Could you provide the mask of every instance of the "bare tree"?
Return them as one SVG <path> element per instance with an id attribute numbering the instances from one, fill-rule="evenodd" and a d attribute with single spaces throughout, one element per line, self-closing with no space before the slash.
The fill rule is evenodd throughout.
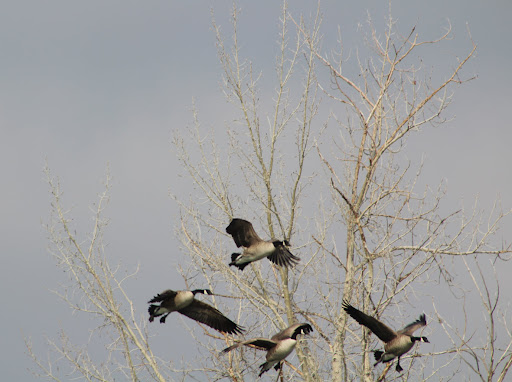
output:
<path id="1" fill-rule="evenodd" d="M 105 188 L 94 207 L 94 222 L 88 238 L 81 238 L 73 227 L 69 213 L 62 204 L 61 197 L 62 193 L 59 182 L 51 176 L 49 168 L 45 167 L 45 172 L 53 198 L 52 205 L 52 217 L 47 227 L 51 244 L 50 251 L 60 268 L 69 276 L 68 282 L 62 291 L 56 292 L 61 299 L 69 305 L 72 310 L 89 316 L 98 326 L 88 328 L 97 341 L 104 344 L 105 353 L 101 362 L 91 356 L 86 346 L 80 347 L 73 345 L 65 331 L 61 333 L 59 340 L 48 339 L 49 348 L 56 355 L 46 363 L 32 351 L 31 343 L 27 341 L 29 353 L 39 367 L 39 375 L 56 381 L 77 378 L 93 381 L 110 381 L 116 378 L 128 379 L 133 381 L 151 379 L 159 381 L 169 380 L 161 370 L 160 361 L 151 351 L 145 326 L 136 315 L 136 308 L 124 288 L 125 282 L 136 274 L 137 270 L 130 274 L 118 267 L 112 267 L 106 254 L 103 238 L 103 233 L 108 222 L 103 213 L 109 199 L 110 175 L 106 177 Z"/>
<path id="2" fill-rule="evenodd" d="M 188 174 L 204 194 L 194 197 L 202 203 L 182 204 L 182 238 L 197 266 L 207 263 L 217 283 L 224 283 L 231 293 L 242 295 L 247 303 L 240 316 L 251 324 L 272 321 L 271 328 L 257 326 L 257 331 L 266 333 L 299 320 L 308 320 L 318 331 L 317 341 L 299 351 L 300 376 L 307 380 L 352 380 L 374 380 L 374 370 L 369 356 L 376 343 L 368 331 L 349 321 L 341 308 L 341 300 L 357 301 L 360 308 L 375 316 L 404 315 L 414 296 L 413 287 L 428 296 L 428 288 L 443 281 L 447 288 L 456 286 L 454 257 L 487 256 L 504 261 L 510 247 L 494 248 L 491 238 L 508 212 L 496 211 L 487 227 L 480 223 L 482 216 L 475 208 L 469 212 L 462 209 L 444 212 L 441 208 L 445 185 L 417 190 L 422 168 L 406 160 L 404 148 L 409 136 L 444 123 L 454 88 L 471 79 L 465 78 L 462 69 L 475 53 L 476 45 L 443 77 L 435 81 L 421 63 L 421 55 L 450 37 L 450 28 L 436 40 L 422 41 L 413 28 L 403 37 L 391 17 L 382 39 L 369 21 L 366 57 L 357 56 L 358 74 L 349 77 L 342 49 L 325 55 L 319 48 L 319 15 L 310 25 L 292 18 L 285 5 L 281 19 L 283 26 L 277 68 L 277 84 L 272 107 L 261 106 L 253 63 L 241 58 L 237 37 L 238 13 L 234 11 L 233 46 L 229 50 L 218 36 L 219 56 L 224 68 L 224 82 L 226 98 L 238 108 L 240 119 L 225 126 L 230 145 L 219 148 L 214 142 L 219 130 L 205 137 L 197 118 L 188 142 L 177 136 L 175 143 Z M 300 266 L 290 272 L 257 264 L 250 275 L 237 273 L 226 266 L 226 247 L 223 228 L 233 216 L 258 219 L 271 236 L 280 235 L 298 244 L 296 250 L 305 255 Z M 443 367 L 436 365 L 436 372 L 426 371 L 424 364 L 404 374 L 405 379 L 440 379 Z M 334 111 L 329 120 L 320 120 L 317 88 L 327 97 L 326 102 Z M 226 369 L 237 370 L 231 378 L 241 379 L 240 366 L 231 360 L 229 365 L 220 364 L 219 375 Z M 293 92 L 292 74 L 302 76 L 303 93 Z M 294 142 L 300 161 L 291 160 L 289 154 L 289 142 Z M 193 151 L 194 140 L 200 149 L 201 159 L 191 158 L 187 154 Z M 285 37 L 290 24 L 296 28 L 293 37 Z M 211 233 L 206 242 L 216 244 L 205 248 L 204 231 Z M 378 379 L 383 380 L 388 372 L 388 366 Z M 326 172 L 318 172 L 319 159 Z M 290 371 L 289 378 L 296 379 L 295 371 Z M 346 236 L 345 242 L 339 238 L 343 231 Z M 450 354 L 452 348 L 437 355 Z M 275 176 L 274 169 L 284 169 Z"/>
<path id="3" fill-rule="evenodd" d="M 233 37 L 229 46 L 214 20 L 219 58 L 223 68 L 223 89 L 227 100 L 232 104 L 237 116 L 223 128 L 203 128 L 194 106 L 194 124 L 184 133 L 176 132 L 173 143 L 186 176 L 195 187 L 191 196 L 173 195 L 182 212 L 177 234 L 191 262 L 181 270 L 184 279 L 201 278 L 210 288 L 233 298 L 225 311 L 247 328 L 247 337 L 269 336 L 292 323 L 308 321 L 315 328 L 314 337 L 299 341 L 296 358 L 291 357 L 277 376 L 282 380 L 333 381 L 398 379 L 403 380 L 442 380 L 471 371 L 483 379 L 504 378 L 511 365 L 510 342 L 496 341 L 497 330 L 510 334 L 497 296 L 491 294 L 484 274 L 493 270 L 477 267 L 485 257 L 498 262 L 507 260 L 511 250 L 506 244 L 495 248 L 493 238 L 507 212 L 496 208 L 485 223 L 477 208 L 446 211 L 442 208 L 445 184 L 418 190 L 422 166 L 407 161 L 405 145 L 409 137 L 433 126 L 442 126 L 455 88 L 469 80 L 462 71 L 475 52 L 475 44 L 444 76 L 432 78 L 420 59 L 450 36 L 450 28 L 436 40 L 423 41 L 413 28 L 403 36 L 392 18 L 381 36 L 369 21 L 365 48 L 358 51 L 356 74 L 341 48 L 326 53 L 321 49 L 320 12 L 308 21 L 292 17 L 285 2 L 282 9 L 274 91 L 270 95 L 258 86 L 262 75 L 251 61 L 242 57 L 238 39 L 239 13 L 235 6 L 232 15 Z M 135 318 L 136 309 L 122 287 L 124 280 L 107 260 L 102 242 L 103 206 L 108 194 L 101 195 L 91 236 L 85 247 L 70 227 L 60 201 L 60 188 L 47 174 L 54 197 L 55 222 L 49 225 L 56 260 L 70 273 L 74 292 L 80 294 L 79 304 L 71 294 L 61 296 L 76 310 L 101 318 L 101 330 L 110 333 L 109 362 L 101 367 L 64 341 L 53 346 L 58 355 L 67 361 L 73 372 L 92 380 L 111 380 L 118 374 L 134 380 L 167 380 L 180 375 L 166 366 L 150 350 L 144 325 Z M 466 321 L 451 323 L 443 320 L 444 331 L 453 341 L 445 350 L 427 352 L 429 361 L 413 352 L 404 359 L 415 365 L 396 375 L 390 364 L 374 370 L 370 350 L 380 346 L 369 332 L 347 317 L 340 305 L 344 299 L 383 321 L 396 317 L 393 328 L 406 323 L 421 312 L 410 313 L 411 303 L 428 296 L 434 300 L 431 290 L 440 284 L 455 295 L 462 292 L 456 271 L 463 265 L 472 278 L 487 314 L 487 337 L 469 338 L 463 330 Z M 275 267 L 265 260 L 254 262 L 243 271 L 228 266 L 229 254 L 237 249 L 224 229 L 233 217 L 249 219 L 261 235 L 291 241 L 293 253 L 301 258 L 300 264 L 291 269 Z M 241 381 L 257 375 L 256 368 L 264 356 L 248 348 L 219 357 L 218 352 L 234 338 L 209 334 L 214 341 L 206 344 L 198 339 L 203 356 L 196 366 L 204 379 Z M 51 367 L 33 356 L 45 376 L 58 380 Z M 457 368 L 449 364 L 452 359 L 460 360 Z"/>
<path id="4" fill-rule="evenodd" d="M 219 147 L 215 143 L 218 132 L 203 137 L 197 113 L 195 112 L 195 124 L 186 135 L 175 134 L 174 144 L 185 169 L 201 193 L 200 198 L 207 202 L 200 206 L 195 198 L 188 203 L 176 198 L 183 211 L 180 236 L 197 268 L 206 271 L 204 277 L 219 290 L 221 284 L 231 292 L 243 298 L 240 308 L 240 317 L 256 336 L 270 334 L 305 318 L 297 311 L 294 296 L 306 269 L 290 275 L 286 268 L 270 268 L 259 262 L 252 265 L 243 273 L 228 267 L 226 260 L 226 243 L 234 245 L 224 231 L 230 219 L 237 216 L 249 219 L 268 236 L 294 240 L 300 215 L 305 191 L 313 180 L 311 169 L 306 168 L 313 146 L 313 134 L 319 135 L 312 123 L 318 107 L 314 52 L 310 49 L 300 30 L 296 30 L 293 39 L 288 36 L 290 19 L 285 5 L 280 19 L 281 29 L 276 67 L 276 86 L 270 114 L 262 115 L 258 91 L 259 74 L 254 74 L 252 63 L 241 58 L 237 37 L 238 9 L 233 9 L 233 47 L 226 47 L 218 25 L 214 22 L 220 61 L 224 69 L 224 92 L 227 98 L 238 110 L 238 118 L 225 128 L 229 143 Z M 242 363 L 219 359 L 216 376 L 229 376 L 235 380 L 241 380 L 249 365 L 235 354 L 234 358 Z M 305 355 L 311 352 L 305 347 L 299 347 L 298 354 L 303 368 L 292 370 L 293 379 L 298 373 L 308 380 L 319 379 L 315 362 Z M 318 23 L 314 24 L 312 31 L 313 44 L 318 43 Z M 312 239 L 307 243 L 301 243 L 300 249 L 311 247 Z M 201 156 L 190 158 L 189 152 L 199 152 Z M 212 348 L 212 356 L 215 363 L 217 350 Z"/>
<path id="5" fill-rule="evenodd" d="M 496 232 L 500 222 L 508 212 L 497 211 L 487 227 L 478 223 L 480 217 L 474 209 L 468 218 L 464 209 L 442 214 L 440 206 L 444 193 L 442 184 L 434 193 L 430 188 L 417 192 L 416 185 L 421 174 L 421 166 L 411 175 L 411 164 L 400 156 L 409 136 L 431 126 L 440 126 L 445 120 L 445 112 L 451 101 L 453 87 L 464 83 L 462 69 L 475 52 L 475 45 L 444 78 L 436 83 L 422 72 L 421 61 L 417 58 L 416 50 L 435 45 L 450 37 L 450 29 L 435 41 L 421 41 L 414 28 L 402 38 L 391 17 L 382 40 L 369 22 L 368 42 L 371 57 L 359 58 L 359 75 L 357 79 L 346 76 L 343 71 L 344 63 L 341 49 L 330 56 L 316 52 L 316 57 L 329 69 L 331 76 L 331 87 L 323 90 L 336 103 L 343 107 L 344 119 L 336 118 L 340 133 L 339 152 L 329 158 L 319 148 L 319 154 L 331 175 L 331 185 L 338 216 L 342 216 L 346 231 L 346 252 L 344 258 L 321 242 L 321 246 L 338 258 L 344 283 L 342 291 L 336 300 L 357 298 L 359 306 L 379 317 L 392 306 L 397 313 L 406 306 L 413 288 L 426 288 L 434 280 L 443 279 L 449 287 L 453 284 L 452 272 L 446 258 L 473 255 L 493 256 L 501 260 L 503 254 L 510 253 L 510 248 L 493 248 L 490 236 Z M 339 330 L 334 336 L 332 370 L 333 380 L 346 379 L 351 373 L 347 365 L 347 316 L 339 309 L 332 322 Z M 360 366 L 352 365 L 363 380 L 373 380 L 372 366 L 369 357 L 372 340 L 367 329 L 363 329 L 361 336 L 355 336 L 363 351 Z"/>

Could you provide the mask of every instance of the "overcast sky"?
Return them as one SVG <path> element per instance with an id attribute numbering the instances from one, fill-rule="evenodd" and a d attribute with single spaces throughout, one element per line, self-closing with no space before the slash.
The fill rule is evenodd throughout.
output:
<path id="1" fill-rule="evenodd" d="M 107 163 L 113 178 L 112 198 L 107 215 L 112 219 L 107 234 L 108 250 L 120 257 L 127 268 L 142 264 L 134 299 L 143 303 L 157 291 L 184 286 L 174 270 L 180 252 L 172 230 L 178 212 L 168 194 L 187 192 L 176 178 L 178 163 L 170 145 L 171 131 L 190 124 L 193 96 L 205 124 L 222 130 L 229 112 L 219 87 L 221 71 L 217 58 L 210 14 L 211 1 L 146 1 L 0 1 L 0 159 L 2 186 L 0 190 L 1 257 L 0 284 L 3 305 L 1 317 L 1 376 L 4 381 L 27 381 L 33 378 L 27 369 L 33 366 L 25 353 L 23 337 L 31 337 L 38 351 L 43 351 L 43 336 L 56 337 L 60 328 L 69 329 L 79 340 L 88 338 L 85 322 L 71 312 L 50 292 L 66 279 L 47 252 L 48 243 L 43 225 L 50 217 L 50 195 L 42 171 L 46 159 L 53 174 L 61 178 L 65 204 L 73 209 L 76 227 L 85 234 L 92 224 L 89 208 L 101 190 Z M 405 31 L 417 24 L 417 30 L 429 37 L 437 36 L 450 19 L 454 38 L 435 52 L 440 65 L 463 55 L 469 47 L 467 26 L 479 49 L 469 68 L 479 79 L 458 89 L 450 114 L 457 116 L 444 129 L 427 132 L 419 142 L 411 141 L 411 156 L 419 152 L 427 157 L 424 176 L 435 184 L 446 178 L 449 203 L 471 202 L 477 194 L 487 209 L 499 193 L 506 209 L 512 207 L 511 142 L 510 106 L 512 99 L 511 2 L 507 0 L 401 1 L 392 3 L 392 12 Z M 256 60 L 259 68 L 272 76 L 279 15 L 279 1 L 242 2 L 241 38 L 245 55 Z M 324 46 L 334 41 L 338 24 L 348 48 L 356 49 L 350 41 L 358 39 L 369 10 L 378 27 L 384 23 L 387 7 L 382 1 L 322 1 Z M 216 20 L 228 35 L 230 1 L 215 1 Z M 315 12 L 311 1 L 292 1 L 290 9 L 294 14 Z M 511 233 L 512 225 L 509 218 L 504 231 Z M 177 350 L 169 348 L 169 358 Z M 180 328 L 178 323 L 165 329 Z"/>

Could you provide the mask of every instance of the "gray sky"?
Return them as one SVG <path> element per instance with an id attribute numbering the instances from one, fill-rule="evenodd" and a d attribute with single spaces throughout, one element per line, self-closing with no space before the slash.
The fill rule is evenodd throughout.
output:
<path id="1" fill-rule="evenodd" d="M 174 270 L 180 252 L 172 230 L 178 212 L 168 193 L 187 193 L 184 185 L 174 179 L 178 163 L 169 143 L 172 131 L 192 123 L 191 102 L 195 96 L 203 123 L 221 129 L 231 110 L 226 104 L 219 87 L 221 73 L 211 29 L 210 2 L 155 1 L 150 2 L 122 1 L 99 2 L 35 1 L 0 2 L 0 158 L 3 186 L 0 190 L 1 253 L 0 282 L 3 305 L 1 358 L 3 380 L 30 380 L 31 362 L 26 355 L 22 337 L 31 337 L 37 350 L 44 352 L 43 336 L 56 337 L 60 328 L 67 328 L 79 342 L 87 340 L 87 322 L 73 314 L 50 292 L 67 279 L 46 251 L 48 243 L 42 224 L 49 220 L 50 196 L 42 171 L 46 158 L 53 173 L 61 178 L 65 205 L 72 207 L 77 229 L 85 234 L 91 226 L 89 207 L 101 190 L 107 162 L 114 179 L 108 216 L 112 219 L 106 237 L 108 248 L 129 269 L 140 262 L 141 268 L 133 294 L 145 314 L 147 298 L 164 289 L 184 286 Z M 393 1 L 392 12 L 404 31 L 417 24 L 417 31 L 427 37 L 438 36 L 449 18 L 455 39 L 442 45 L 430 59 L 443 65 L 468 51 L 467 24 L 479 50 L 469 68 L 479 79 L 458 89 L 450 112 L 457 117 L 441 129 L 431 130 L 410 143 L 411 156 L 426 155 L 425 181 L 435 184 L 446 178 L 448 186 L 447 202 L 459 205 L 463 199 L 468 205 L 479 194 L 483 208 L 490 208 L 497 193 L 501 195 L 504 207 L 512 208 L 511 143 L 510 102 L 512 49 L 510 45 L 512 4 L 508 1 L 455 0 Z M 278 2 L 242 2 L 241 35 L 243 53 L 268 75 L 262 84 L 271 83 L 279 9 Z M 333 43 L 338 24 L 347 47 L 356 48 L 350 42 L 359 38 L 358 24 L 364 24 L 369 10 L 378 27 L 383 25 L 388 7 L 380 1 L 341 2 L 323 0 L 325 47 Z M 215 1 L 216 19 L 228 36 L 230 1 Z M 297 1 L 290 6 L 292 13 L 313 13 L 315 6 L 308 1 Z M 180 329 L 179 322 L 169 320 L 165 330 Z M 509 218 L 503 231 L 511 233 L 512 225 Z M 178 349 L 168 349 L 170 357 Z M 193 341 L 187 351 L 194 352 Z"/>

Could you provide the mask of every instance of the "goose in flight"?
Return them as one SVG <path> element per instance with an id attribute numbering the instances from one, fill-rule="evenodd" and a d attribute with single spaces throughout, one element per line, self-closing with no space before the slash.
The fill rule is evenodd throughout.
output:
<path id="1" fill-rule="evenodd" d="M 404 369 L 400 365 L 400 357 L 411 349 L 415 342 L 424 342 L 429 343 L 427 337 L 415 337 L 411 335 L 418 329 L 427 325 L 426 321 L 425 314 L 421 314 L 418 320 L 411 323 L 402 329 L 398 331 L 393 330 L 383 323 L 375 318 L 367 315 L 352 306 L 348 302 L 343 301 L 343 309 L 354 319 L 360 324 L 365 326 L 371 330 L 380 340 L 384 342 L 384 352 L 380 351 L 374 351 L 374 356 L 376 361 L 375 366 L 381 362 L 385 363 L 389 362 L 398 357 L 396 371 L 400 372 Z"/>
<path id="2" fill-rule="evenodd" d="M 232 253 L 230 266 L 234 266 L 242 270 L 250 263 L 266 257 L 275 264 L 280 266 L 291 267 L 296 264 L 300 259 L 292 254 L 289 250 L 290 243 L 286 240 L 281 241 L 277 240 L 272 240 L 266 241 L 260 238 L 254 229 L 252 224 L 248 221 L 242 219 L 234 218 L 226 228 L 226 232 L 232 236 L 237 247 L 243 247 L 243 253 Z"/>
<path id="3" fill-rule="evenodd" d="M 149 301 L 150 305 L 148 311 L 150 316 L 148 321 L 153 322 L 155 317 L 162 316 L 159 322 L 164 323 L 169 314 L 176 311 L 196 321 L 206 325 L 220 332 L 231 334 L 235 334 L 242 333 L 243 329 L 238 325 L 226 317 L 219 311 L 213 307 L 194 298 L 197 293 L 212 295 L 214 294 L 208 289 L 198 289 L 190 291 L 186 290 L 176 291 L 169 289 L 155 296 Z M 152 303 L 160 303 L 158 306 Z"/>
<path id="4" fill-rule="evenodd" d="M 241 346 L 248 346 L 267 351 L 266 358 L 266 362 L 260 365 L 260 369 L 259 378 L 264 373 L 273 367 L 278 371 L 281 367 L 282 361 L 292 352 L 296 345 L 297 341 L 297 336 L 300 334 L 309 334 L 314 330 L 309 323 L 302 323 L 292 325 L 276 334 L 269 339 L 263 338 L 255 338 L 240 342 L 233 345 L 222 350 L 221 353 L 227 353 Z"/>

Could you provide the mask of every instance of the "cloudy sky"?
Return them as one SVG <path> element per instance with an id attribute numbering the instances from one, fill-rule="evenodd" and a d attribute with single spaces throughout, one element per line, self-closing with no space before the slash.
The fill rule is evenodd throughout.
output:
<path id="1" fill-rule="evenodd" d="M 46 160 L 53 174 L 60 177 L 66 206 L 72 207 L 77 229 L 87 232 L 92 224 L 89 208 L 101 190 L 107 163 L 114 178 L 108 215 L 111 220 L 106 239 L 110 251 L 120 257 L 127 268 L 141 264 L 136 299 L 144 302 L 156 292 L 174 285 L 179 249 L 172 230 L 178 211 L 168 194 L 187 192 L 176 178 L 178 162 L 170 144 L 172 132 L 192 123 L 191 105 L 194 97 L 204 123 L 221 130 L 230 113 L 220 90 L 221 69 L 217 59 L 210 9 L 213 5 L 217 21 L 228 35 L 230 1 L 203 2 L 195 1 L 44 1 L 0 1 L 0 156 L 2 184 L 0 191 L 1 256 L 0 283 L 3 307 L 0 317 L 2 330 L 2 379 L 12 381 L 31 380 L 31 362 L 26 355 L 23 338 L 31 338 L 36 349 L 44 352 L 44 336 L 56 337 L 61 327 L 70 330 L 79 338 L 87 338 L 87 327 L 50 292 L 66 279 L 47 252 L 48 240 L 43 225 L 49 218 L 51 197 L 42 171 Z M 405 31 L 417 24 L 417 30 L 429 37 L 437 36 L 449 20 L 453 28 L 453 40 L 442 46 L 430 60 L 452 65 L 469 48 L 468 27 L 479 49 L 468 69 L 479 78 L 458 90 L 450 113 L 456 117 L 443 131 L 437 130 L 427 133 L 421 143 L 410 148 L 426 154 L 426 181 L 448 180 L 448 201 L 453 203 L 470 202 L 479 194 L 483 207 L 489 208 L 496 195 L 501 195 L 504 207 L 512 208 L 511 133 L 510 113 L 512 74 L 511 24 L 512 2 L 504 0 L 402 1 L 392 2 L 392 13 Z M 279 14 L 279 1 L 242 2 L 241 38 L 245 55 L 256 60 L 263 73 L 272 73 Z M 354 49 L 349 42 L 360 38 L 360 27 L 370 13 L 378 26 L 384 23 L 387 7 L 382 1 L 322 1 L 324 45 L 334 42 L 338 25 L 348 47 Z M 315 12 L 310 1 L 293 1 L 290 10 L 295 14 Z M 512 227 L 510 219 L 504 227 L 510 234 Z"/>

